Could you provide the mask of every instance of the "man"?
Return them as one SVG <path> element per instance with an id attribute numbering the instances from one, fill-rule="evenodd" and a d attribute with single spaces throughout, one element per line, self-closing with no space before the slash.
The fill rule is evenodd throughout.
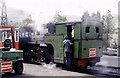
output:
<path id="1" fill-rule="evenodd" d="M 70 68 L 71 62 L 71 57 L 72 51 L 71 47 L 72 43 L 70 41 L 68 36 L 66 36 L 63 42 L 64 51 L 66 55 L 66 63 L 68 68 Z"/>

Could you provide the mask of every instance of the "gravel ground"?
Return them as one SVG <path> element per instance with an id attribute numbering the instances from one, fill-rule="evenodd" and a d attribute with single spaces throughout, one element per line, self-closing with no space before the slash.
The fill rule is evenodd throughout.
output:
<path id="1" fill-rule="evenodd" d="M 24 62 L 24 68 L 23 75 L 24 75 L 28 76 L 26 75 L 31 76 L 93 76 L 91 75 L 81 73 L 75 72 L 64 70 L 62 70 L 62 69 L 58 67 L 56 69 L 56 65 L 55 64 L 51 65 L 47 64 L 38 65 L 30 64 L 25 64 Z"/>

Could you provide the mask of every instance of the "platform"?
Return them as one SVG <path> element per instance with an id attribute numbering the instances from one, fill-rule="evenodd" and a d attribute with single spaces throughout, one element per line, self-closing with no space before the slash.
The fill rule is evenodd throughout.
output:
<path id="1" fill-rule="evenodd" d="M 100 60 L 100 62 L 99 62 L 95 65 L 99 65 L 109 67 L 120 68 L 120 57 L 116 56 L 111 56 L 103 55 Z"/>

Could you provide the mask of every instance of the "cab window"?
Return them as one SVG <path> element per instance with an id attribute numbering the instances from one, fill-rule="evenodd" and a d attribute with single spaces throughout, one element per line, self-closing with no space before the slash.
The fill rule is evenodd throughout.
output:
<path id="1" fill-rule="evenodd" d="M 85 32 L 88 33 L 90 32 L 90 27 L 86 27 Z"/>
<path id="2" fill-rule="evenodd" d="M 6 40 L 4 39 L 12 39 L 12 36 L 10 31 L 2 31 L 1 35 L 2 33 L 2 41 Z M 12 41 L 13 40 L 11 40 L 11 41 Z"/>
<path id="3" fill-rule="evenodd" d="M 99 33 L 99 27 L 95 27 L 96 31 L 96 33 Z"/>

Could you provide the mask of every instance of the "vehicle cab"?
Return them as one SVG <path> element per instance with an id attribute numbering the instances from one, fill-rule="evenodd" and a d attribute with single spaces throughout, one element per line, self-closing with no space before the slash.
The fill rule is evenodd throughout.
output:
<path id="1" fill-rule="evenodd" d="M 23 51 L 21 50 L 19 50 L 19 28 L 18 28 L 14 26 L 0 26 L 0 76 L 8 72 L 12 72 L 14 69 L 15 74 L 20 74 L 18 75 L 22 74 L 23 70 Z"/>
<path id="2" fill-rule="evenodd" d="M 11 46 L 10 44 L 11 48 L 15 48 L 17 51 L 19 48 L 19 29 L 13 26 L 0 26 L 0 48 L 3 48 L 4 46 L 4 42 L 6 39 L 10 39 L 11 43 Z"/>

